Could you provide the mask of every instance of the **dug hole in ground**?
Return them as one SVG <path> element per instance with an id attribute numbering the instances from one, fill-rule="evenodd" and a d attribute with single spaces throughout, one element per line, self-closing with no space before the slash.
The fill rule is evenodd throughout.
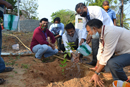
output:
<path id="1" fill-rule="evenodd" d="M 42 61 L 35 59 L 34 55 L 23 56 L 15 55 L 17 56 L 10 55 L 8 56 L 2 56 L 3 60 L 4 59 L 6 66 L 14 67 L 14 70 L 10 72 L 2 73 L 0 73 L 0 78 L 4 78 L 6 81 L 4 84 L 0 85 L 0 87 L 94 87 L 94 83 L 89 81 L 94 73 L 94 72 L 88 69 L 88 67 L 91 67 L 86 64 L 85 63 L 91 61 L 92 57 L 91 55 L 87 57 L 83 57 L 88 60 L 83 60 L 83 64 L 79 64 L 77 65 L 71 62 L 65 62 L 68 64 L 64 67 L 62 67 L 60 66 L 61 62 L 61 59 L 59 59 L 55 56 L 50 57 L 47 59 L 45 59 Z M 20 52 L 28 50 L 14 37 L 13 37 L 6 35 L 3 34 L 3 39 L 2 52 L 12 52 L 14 53 L 19 51 Z M 30 47 L 30 43 L 32 38 L 33 33 L 18 33 L 8 32 L 17 35 L 26 46 Z M 109 73 L 102 73 L 100 76 L 101 78 L 104 82 L 105 87 L 112 87 L 112 81 L 113 83 L 112 75 Z M 128 77 L 130 78 L 130 66 L 126 67 L 124 69 Z M 15 44 L 19 44 L 19 50 L 16 50 L 18 51 L 12 49 L 12 45 L 14 45 Z M 64 55 L 62 54 L 61 54 L 57 57 L 62 57 L 62 59 Z M 85 67 L 84 64 L 86 65 Z M 63 70 L 64 68 L 64 72 Z"/>

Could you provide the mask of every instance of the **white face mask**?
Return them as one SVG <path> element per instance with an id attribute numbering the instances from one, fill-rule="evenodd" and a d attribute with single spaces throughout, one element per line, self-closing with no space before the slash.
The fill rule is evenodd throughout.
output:
<path id="1" fill-rule="evenodd" d="M 60 24 L 56 24 L 58 23 L 54 24 L 54 27 L 58 28 L 59 26 L 60 28 Z"/>
<path id="2" fill-rule="evenodd" d="M 99 37 L 99 33 L 97 31 L 94 35 L 94 30 L 93 33 L 92 38 L 94 39 L 98 39 Z"/>

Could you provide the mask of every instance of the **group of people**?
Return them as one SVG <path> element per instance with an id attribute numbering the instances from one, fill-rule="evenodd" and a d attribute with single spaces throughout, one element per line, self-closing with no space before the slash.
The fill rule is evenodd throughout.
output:
<path id="1" fill-rule="evenodd" d="M 130 31 L 126 29 L 116 26 L 116 16 L 114 11 L 109 8 L 109 2 L 104 0 L 103 4 L 103 8 L 102 8 L 98 6 L 86 6 L 86 5 L 82 3 L 78 3 L 75 8 L 75 10 L 82 18 L 83 16 L 83 26 L 82 30 L 78 29 L 75 29 L 74 25 L 71 23 L 66 24 L 64 28 L 64 24 L 60 22 L 60 18 L 58 17 L 54 18 L 54 22 L 48 30 L 48 19 L 43 17 L 40 21 L 40 25 L 34 31 L 30 47 L 33 53 L 35 53 L 35 58 L 39 59 L 46 58 L 55 54 L 62 51 L 68 50 L 67 46 L 69 42 L 73 42 L 74 46 L 72 47 L 76 50 L 82 43 L 86 41 L 86 45 L 92 42 L 92 52 L 93 58 L 92 62 L 88 63 L 89 64 L 95 66 L 95 67 L 91 69 L 95 70 L 95 73 L 90 80 L 95 82 L 95 85 L 99 85 L 100 87 L 104 87 L 103 82 L 100 78 L 99 76 L 101 71 L 104 69 L 107 71 L 111 72 L 112 75 L 114 80 L 120 80 L 130 82 L 125 73 L 123 70 L 123 67 L 130 65 L 130 39 L 128 38 L 130 35 Z M 82 53 L 78 53 L 78 56 L 75 56 L 73 50 L 69 50 L 71 54 L 72 58 L 74 58 L 74 62 L 76 63 L 83 57 Z M 8 3 L 5 1 L 1 0 L 0 4 L 12 9 L 12 6 Z M 2 64 L 4 64 L 4 62 L 2 58 L 1 57 L 0 63 L 0 70 L 2 67 L 1 63 Z M 57 41 L 58 49 L 55 48 L 55 43 L 57 39 Z M 4 67 L 3 70 L 7 70 L 5 69 L 9 67 Z M 4 79 L 0 79 L 0 80 L 4 82 Z M 0 36 L 0 41 L 2 37 L 3 36 Z M 47 38 L 50 37 L 50 40 Z"/>

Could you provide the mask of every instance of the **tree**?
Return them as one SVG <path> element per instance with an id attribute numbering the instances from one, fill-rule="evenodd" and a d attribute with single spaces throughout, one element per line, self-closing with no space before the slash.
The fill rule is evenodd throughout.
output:
<path id="1" fill-rule="evenodd" d="M 13 10 L 16 14 L 17 12 L 17 4 L 16 6 L 17 0 L 5 0 L 8 2 L 13 6 Z M 7 13 L 8 13 L 8 12 L 7 11 Z"/>
<path id="2" fill-rule="evenodd" d="M 52 17 L 52 20 L 54 20 L 54 18 L 56 18 L 56 17 L 60 17 L 61 21 L 65 25 L 71 22 L 72 23 L 75 24 L 75 12 L 70 10 L 59 10 L 59 11 L 52 13 L 51 17 Z M 53 21 L 52 21 L 53 22 Z"/>
<path id="3" fill-rule="evenodd" d="M 116 13 L 116 14 L 117 19 L 116 20 L 117 26 L 120 26 L 120 8 L 119 10 L 120 6 L 121 2 L 120 2 L 116 0 L 106 0 L 109 1 L 110 8 L 114 10 Z M 87 5 L 91 6 L 95 6 L 93 5 L 98 6 L 102 7 L 102 2 L 103 4 L 104 0 L 93 0 L 95 1 L 91 0 L 85 0 L 87 1 L 86 5 L 89 6 Z M 130 19 L 128 18 L 126 18 L 126 14 L 124 12 L 123 17 L 123 24 L 126 29 L 130 29 L 130 27 L 128 21 L 130 21 Z M 127 1 L 128 1 L 129 0 L 127 0 Z"/>
<path id="4" fill-rule="evenodd" d="M 37 17 L 37 12 L 36 12 L 38 7 L 37 0 L 22 0 L 22 2 L 20 4 L 20 10 L 21 10 L 25 11 L 23 15 L 28 19 L 38 18 Z"/>

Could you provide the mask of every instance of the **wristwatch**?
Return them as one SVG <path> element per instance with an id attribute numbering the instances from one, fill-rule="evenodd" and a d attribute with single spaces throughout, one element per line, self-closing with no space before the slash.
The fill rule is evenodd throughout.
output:
<path id="1" fill-rule="evenodd" d="M 101 74 L 95 71 L 96 74 L 99 75 Z"/>

